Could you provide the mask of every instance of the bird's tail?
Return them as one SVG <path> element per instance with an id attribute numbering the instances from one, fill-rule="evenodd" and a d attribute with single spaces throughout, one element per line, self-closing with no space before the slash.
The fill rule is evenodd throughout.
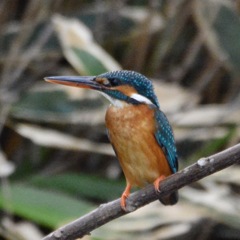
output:
<path id="1" fill-rule="evenodd" d="M 160 202 L 165 205 L 173 205 L 177 203 L 178 201 L 178 192 L 176 192 L 178 191 L 174 192 L 170 194 L 160 198 L 159 199 Z"/>

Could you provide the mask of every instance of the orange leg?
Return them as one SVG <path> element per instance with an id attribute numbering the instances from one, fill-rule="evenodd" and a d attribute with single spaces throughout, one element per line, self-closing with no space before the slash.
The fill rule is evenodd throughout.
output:
<path id="1" fill-rule="evenodd" d="M 126 199 L 130 194 L 131 186 L 128 182 L 127 185 L 123 193 L 122 192 L 121 201 L 121 207 L 125 212 L 126 210 Z"/>
<path id="2" fill-rule="evenodd" d="M 160 186 L 159 186 L 161 181 L 165 179 L 166 177 L 163 175 L 162 175 L 156 179 L 153 184 L 154 184 L 154 187 L 157 192 L 160 192 Z"/>

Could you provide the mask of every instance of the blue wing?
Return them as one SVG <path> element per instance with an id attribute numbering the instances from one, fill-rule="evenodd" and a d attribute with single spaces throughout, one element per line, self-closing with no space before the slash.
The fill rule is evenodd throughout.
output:
<path id="1" fill-rule="evenodd" d="M 160 109 L 156 109 L 155 111 L 155 115 L 156 127 L 155 137 L 159 145 L 160 145 L 164 152 L 171 168 L 172 172 L 174 173 L 178 171 L 178 160 L 174 137 L 173 134 L 172 129 L 165 115 Z"/>

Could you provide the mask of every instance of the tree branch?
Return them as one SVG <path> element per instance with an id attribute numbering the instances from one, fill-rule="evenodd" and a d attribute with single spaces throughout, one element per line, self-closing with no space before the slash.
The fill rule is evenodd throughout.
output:
<path id="1" fill-rule="evenodd" d="M 230 166 L 236 163 L 240 163 L 240 143 L 223 151 L 208 157 L 199 159 L 195 164 L 189 166 L 173 175 L 170 176 L 160 183 L 160 192 L 156 193 L 152 184 L 130 195 L 127 201 L 127 206 L 128 212 L 123 211 L 120 206 L 120 199 L 101 205 L 97 209 L 62 227 L 42 239 L 45 240 L 72 240 L 83 237 L 84 235 L 89 234 L 93 230 L 112 220 L 124 215 L 158 199 L 158 198 L 175 191 L 189 184 L 199 180 L 214 173 Z"/>

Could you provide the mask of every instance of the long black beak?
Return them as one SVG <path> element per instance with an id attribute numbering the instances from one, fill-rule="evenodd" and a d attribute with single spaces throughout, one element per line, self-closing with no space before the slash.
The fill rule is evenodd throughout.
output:
<path id="1" fill-rule="evenodd" d="M 70 86 L 82 88 L 86 88 L 90 89 L 101 90 L 101 85 L 95 81 L 95 77 L 93 76 L 53 76 L 49 77 L 45 77 L 44 80 L 48 82 L 58 84 Z"/>

